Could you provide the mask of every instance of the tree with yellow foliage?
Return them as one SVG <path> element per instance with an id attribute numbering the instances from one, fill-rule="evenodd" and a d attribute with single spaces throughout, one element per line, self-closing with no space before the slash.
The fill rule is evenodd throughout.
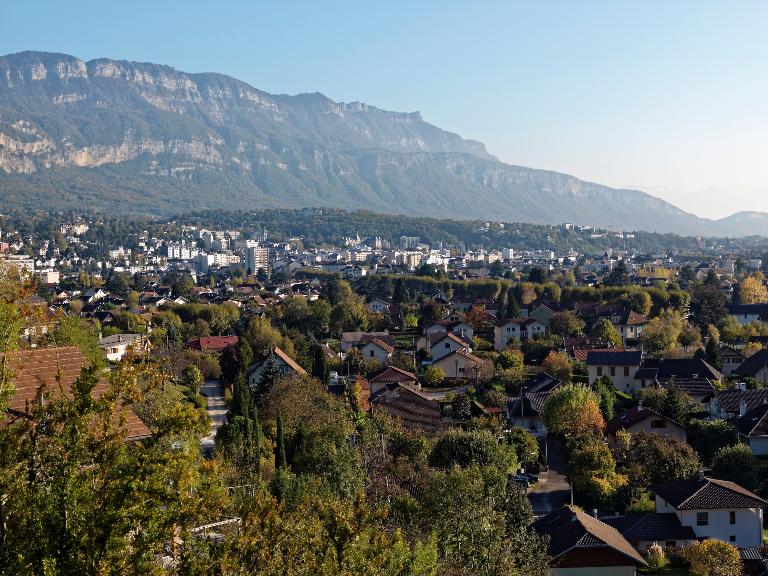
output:
<path id="1" fill-rule="evenodd" d="M 768 289 L 765 285 L 765 276 L 759 272 L 744 278 L 739 286 L 739 301 L 743 304 L 749 304 L 768 303 Z"/>
<path id="2" fill-rule="evenodd" d="M 713 539 L 708 539 L 701 542 L 696 542 L 684 549 L 681 554 L 690 564 L 690 572 L 695 576 L 740 576 L 743 572 L 739 552 L 735 547 L 724 541 Z"/>

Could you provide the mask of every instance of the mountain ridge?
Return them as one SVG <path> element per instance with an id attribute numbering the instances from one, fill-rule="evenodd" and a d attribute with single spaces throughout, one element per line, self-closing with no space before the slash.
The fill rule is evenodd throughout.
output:
<path id="1" fill-rule="evenodd" d="M 701 219 L 655 196 L 636 190 L 614 189 L 557 172 L 505 164 L 489 153 L 483 144 L 425 122 L 419 112 L 391 112 L 360 102 L 338 103 L 317 92 L 294 95 L 270 94 L 232 77 L 213 72 L 187 74 L 165 65 L 102 58 L 86 61 L 64 54 L 29 51 L 0 57 L 0 188 L 17 196 L 2 195 L 0 206 L 88 207 L 162 215 L 177 212 L 180 205 L 191 209 L 223 208 L 327 206 L 441 217 L 455 216 L 552 224 L 567 222 L 609 228 L 714 236 L 746 236 L 764 231 L 768 215 L 761 213 L 737 214 L 718 220 Z"/>

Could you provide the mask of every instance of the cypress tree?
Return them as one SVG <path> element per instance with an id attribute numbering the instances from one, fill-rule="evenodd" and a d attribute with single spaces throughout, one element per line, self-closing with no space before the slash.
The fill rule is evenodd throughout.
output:
<path id="1" fill-rule="evenodd" d="M 287 469 L 287 459 L 285 450 L 284 433 L 284 429 L 282 415 L 280 411 L 278 411 L 277 420 L 277 434 L 275 451 L 275 466 L 277 470 L 283 470 Z"/>
<path id="2" fill-rule="evenodd" d="M 265 365 L 258 384 L 256 398 L 258 404 L 261 404 L 272 388 L 282 376 L 282 375 L 273 356 L 270 356 Z"/>
<path id="3" fill-rule="evenodd" d="M 510 290 L 507 296 L 506 318 L 518 318 L 520 315 L 520 309 L 519 304 L 515 295 Z"/>

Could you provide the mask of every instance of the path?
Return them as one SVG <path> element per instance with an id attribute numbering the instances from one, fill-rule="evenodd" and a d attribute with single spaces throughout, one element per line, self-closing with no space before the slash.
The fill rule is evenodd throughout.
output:
<path id="1" fill-rule="evenodd" d="M 547 445 L 549 470 L 539 474 L 539 482 L 533 486 L 528 495 L 535 516 L 541 516 L 558 509 L 570 502 L 570 487 L 565 475 L 566 461 L 564 450 L 560 442 L 547 435 L 546 439 Z"/>
<path id="2" fill-rule="evenodd" d="M 227 411 L 227 404 L 224 397 L 223 389 L 219 381 L 214 379 L 205 380 L 200 392 L 207 398 L 207 414 L 211 422 L 209 434 L 201 440 L 201 446 L 205 455 L 211 455 L 214 448 L 214 441 L 217 429 L 224 423 Z"/>

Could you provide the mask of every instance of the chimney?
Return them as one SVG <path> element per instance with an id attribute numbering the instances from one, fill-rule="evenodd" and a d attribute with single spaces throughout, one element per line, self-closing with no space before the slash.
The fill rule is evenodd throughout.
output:
<path id="1" fill-rule="evenodd" d="M 739 400 L 739 417 L 743 417 L 745 415 L 746 411 L 746 403 L 744 399 Z"/>

